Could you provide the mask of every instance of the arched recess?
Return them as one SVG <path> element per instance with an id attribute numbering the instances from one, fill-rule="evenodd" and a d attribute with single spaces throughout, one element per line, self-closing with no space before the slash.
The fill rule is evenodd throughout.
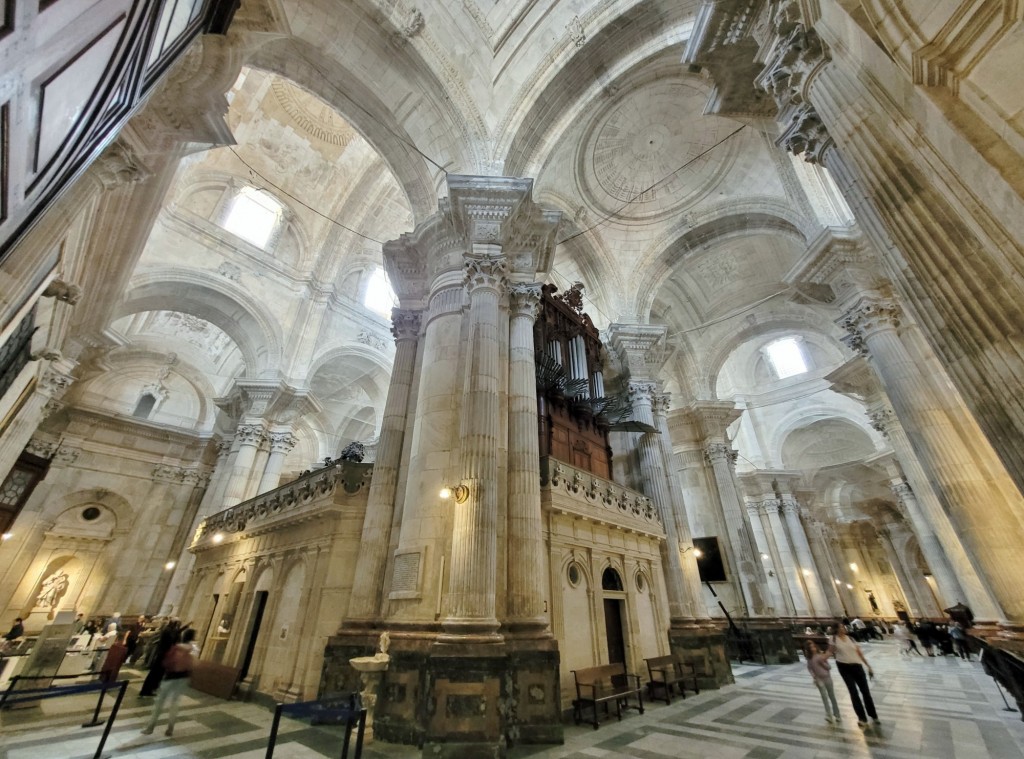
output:
<path id="1" fill-rule="evenodd" d="M 679 46 L 688 38 L 693 20 L 693 9 L 684 3 L 672 3 L 662 6 L 645 3 L 635 3 L 620 13 L 617 7 L 602 15 L 600 8 L 585 21 L 589 33 L 582 47 L 565 46 L 562 53 L 544 67 L 538 66 L 531 77 L 520 88 L 520 95 L 508 105 L 505 119 L 497 129 L 497 154 L 504 158 L 506 176 L 531 176 L 537 174 L 552 149 L 571 125 L 583 117 L 588 109 L 603 97 L 612 96 L 625 87 L 635 85 L 628 75 L 634 71 L 643 76 L 657 76 L 659 71 L 680 71 Z"/>
<path id="2" fill-rule="evenodd" d="M 416 148 L 416 141 L 396 119 L 389 106 L 382 101 L 378 93 L 345 63 L 295 36 L 275 39 L 259 48 L 245 63 L 251 67 L 282 76 L 330 104 L 378 151 L 401 185 L 418 224 L 437 211 L 436 167 L 426 161 Z M 468 147 L 457 142 L 424 137 L 423 144 L 430 144 L 432 150 L 444 149 L 430 157 L 445 166 L 471 167 L 475 164 Z M 447 135 L 459 133 L 454 121 L 440 109 L 433 114 L 438 122 L 450 125 L 440 134 Z M 423 94 L 427 90 L 410 82 L 410 90 Z M 429 108 L 434 100 L 427 100 Z"/>
<path id="3" fill-rule="evenodd" d="M 875 447 L 870 437 L 862 427 L 849 420 L 833 417 L 808 420 L 803 424 L 790 430 L 783 438 L 778 450 L 783 467 L 792 470 L 807 470 L 854 462 L 867 458 L 875 453 Z"/>
<path id="4" fill-rule="evenodd" d="M 823 336 L 825 340 L 833 340 L 834 336 L 829 334 L 829 328 L 836 329 L 834 325 L 816 312 L 794 309 L 790 311 L 765 315 L 764 320 L 737 330 L 730 330 L 720 341 L 708 346 L 709 351 L 699 369 L 701 373 L 700 381 L 706 383 L 713 393 L 713 399 L 718 399 L 718 379 L 726 362 L 743 344 L 760 339 L 766 340 L 773 335 L 781 336 L 791 333 L 799 334 L 813 333 Z"/>
<path id="5" fill-rule="evenodd" d="M 302 654 L 304 640 L 302 636 L 303 618 L 301 606 L 306 575 L 306 564 L 299 558 L 282 568 L 281 578 L 273 591 L 277 605 L 272 620 L 265 620 L 263 633 L 266 643 L 259 669 L 261 676 L 261 688 L 266 692 L 274 693 L 284 691 L 290 685 L 296 662 Z"/>
<path id="6" fill-rule="evenodd" d="M 280 324 L 259 302 L 241 289 L 225 281 L 214 281 L 203 272 L 174 269 L 157 269 L 136 277 L 115 314 L 114 319 L 144 311 L 174 311 L 191 314 L 212 323 L 232 338 L 243 355 L 246 377 L 259 377 L 280 370 L 283 339 Z"/>
<path id="7" fill-rule="evenodd" d="M 680 223 L 654 241 L 641 256 L 635 270 L 644 272 L 636 289 L 638 299 L 635 316 L 642 324 L 648 321 L 655 300 L 662 285 L 691 252 L 700 249 L 708 250 L 740 237 L 749 237 L 757 235 L 778 235 L 805 246 L 807 239 L 801 226 L 804 222 L 800 215 L 782 201 L 774 200 L 769 203 L 760 199 L 754 201 L 737 201 L 719 206 L 710 211 L 710 218 L 702 214 L 703 222 L 692 228 Z"/>

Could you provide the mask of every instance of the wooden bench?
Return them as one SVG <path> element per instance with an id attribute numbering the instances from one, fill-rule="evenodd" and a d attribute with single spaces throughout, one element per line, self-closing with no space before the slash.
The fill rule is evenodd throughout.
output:
<path id="1" fill-rule="evenodd" d="M 642 715 L 644 712 L 641 682 L 639 676 L 627 673 L 624 663 L 616 663 L 573 671 L 577 697 L 573 703 L 575 724 L 579 724 L 583 719 L 584 706 L 590 705 L 593 715 L 592 724 L 595 730 L 599 727 L 599 715 L 598 706 L 602 703 L 607 714 L 609 703 L 614 703 L 617 717 L 621 721 L 623 708 L 636 708 Z M 632 696 L 636 696 L 636 706 L 629 703 Z"/>
<path id="2" fill-rule="evenodd" d="M 696 667 L 693 663 L 686 663 L 678 661 L 672 654 L 667 656 L 654 657 L 645 659 L 648 669 L 650 680 L 648 684 L 648 688 L 651 698 L 655 698 L 655 690 L 661 689 L 666 704 L 670 704 L 673 691 L 678 684 L 678 693 L 685 699 L 684 681 L 689 680 L 693 682 L 693 691 L 699 695 Z"/>

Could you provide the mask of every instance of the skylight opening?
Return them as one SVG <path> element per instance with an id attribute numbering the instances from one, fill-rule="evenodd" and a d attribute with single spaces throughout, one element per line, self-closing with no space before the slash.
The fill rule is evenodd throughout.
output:
<path id="1" fill-rule="evenodd" d="M 774 370 L 779 379 L 783 379 L 808 372 L 808 366 L 797 338 L 793 337 L 787 337 L 767 345 L 765 349 Z"/>
<path id="2" fill-rule="evenodd" d="M 397 304 L 397 297 L 390 285 L 386 274 L 383 268 L 377 268 L 368 281 L 363 301 L 364 306 L 378 314 L 387 317 L 391 317 L 391 311 Z"/>
<path id="3" fill-rule="evenodd" d="M 265 193 L 252 187 L 245 187 L 235 196 L 223 225 L 226 230 L 261 248 L 265 248 L 280 219 L 282 209 L 279 203 Z"/>

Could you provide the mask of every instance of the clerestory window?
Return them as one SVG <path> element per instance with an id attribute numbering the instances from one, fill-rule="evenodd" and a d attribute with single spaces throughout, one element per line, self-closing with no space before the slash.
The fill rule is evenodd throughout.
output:
<path id="1" fill-rule="evenodd" d="M 397 297 L 390 285 L 386 273 L 383 268 L 378 267 L 373 273 L 368 280 L 363 300 L 364 306 L 373 311 L 389 318 L 393 307 L 397 306 Z"/>
<path id="2" fill-rule="evenodd" d="M 283 206 L 267 193 L 252 187 L 244 187 L 233 198 L 222 226 L 228 231 L 265 250 L 283 216 Z"/>
<path id="3" fill-rule="evenodd" d="M 805 373 L 809 370 L 807 362 L 799 340 L 795 337 L 787 337 L 774 341 L 765 347 L 765 351 L 776 375 L 779 379 L 783 379 Z"/>

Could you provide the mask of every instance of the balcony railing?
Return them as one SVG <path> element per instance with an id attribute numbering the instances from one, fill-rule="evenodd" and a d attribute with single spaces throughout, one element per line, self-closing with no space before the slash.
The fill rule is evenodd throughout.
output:
<path id="1" fill-rule="evenodd" d="M 661 518 L 650 498 L 640 493 L 595 476 L 591 473 L 550 457 L 541 459 L 541 485 L 560 495 L 569 496 L 568 502 L 561 498 L 559 500 L 573 505 L 573 512 L 585 517 L 604 520 L 619 525 L 640 527 L 647 532 L 662 532 Z"/>
<path id="2" fill-rule="evenodd" d="M 253 534 L 282 527 L 287 524 L 310 517 L 338 500 L 338 487 L 347 495 L 355 495 L 368 486 L 372 475 L 373 464 L 340 462 L 310 472 L 282 486 L 207 517 L 199 524 L 192 542 L 192 549 L 209 547 L 217 533 L 225 537 L 243 532 Z"/>

